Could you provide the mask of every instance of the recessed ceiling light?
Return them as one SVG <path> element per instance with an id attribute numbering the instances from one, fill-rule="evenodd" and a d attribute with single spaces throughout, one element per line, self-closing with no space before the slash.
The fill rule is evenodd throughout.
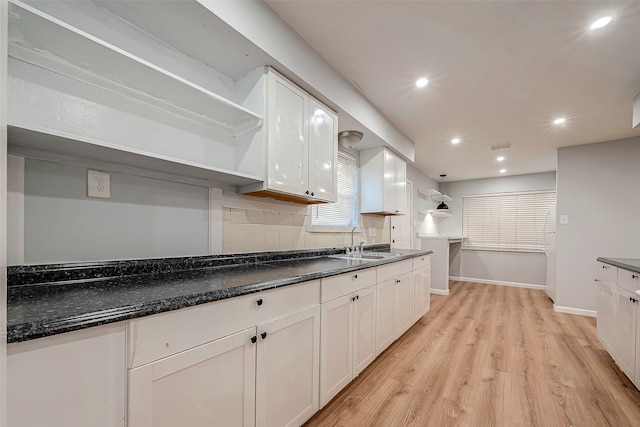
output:
<path id="1" fill-rule="evenodd" d="M 504 156 L 500 156 L 495 159 L 499 162 L 501 162 L 505 160 L 505 157 Z"/>
<path id="2" fill-rule="evenodd" d="M 427 78 L 422 77 L 417 80 L 415 84 L 416 84 L 417 87 L 421 88 L 427 86 L 427 85 L 429 82 Z"/>
<path id="3" fill-rule="evenodd" d="M 566 119 L 564 118 L 558 118 L 553 121 L 553 124 L 557 125 L 562 124 L 566 122 Z"/>
<path id="4" fill-rule="evenodd" d="M 601 28 L 605 26 L 611 22 L 612 18 L 611 16 L 607 16 L 599 18 L 590 25 L 591 30 L 592 29 L 596 29 Z"/>
<path id="5" fill-rule="evenodd" d="M 501 169 L 499 172 L 502 174 L 506 173 L 506 169 Z"/>
<path id="6" fill-rule="evenodd" d="M 453 138 L 451 141 L 452 144 L 456 144 L 460 143 L 461 139 L 460 141 L 460 138 Z"/>

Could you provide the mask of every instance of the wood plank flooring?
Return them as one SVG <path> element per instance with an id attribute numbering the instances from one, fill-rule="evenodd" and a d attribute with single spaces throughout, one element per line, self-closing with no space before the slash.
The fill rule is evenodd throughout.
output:
<path id="1" fill-rule="evenodd" d="M 542 290 L 538 290 L 451 281 L 449 296 L 432 295 L 431 310 L 403 336 L 390 347 L 357 378 L 305 425 L 312 426 L 564 426 L 640 426 L 640 393 L 618 368 L 596 337 L 595 319 L 591 318 L 554 312 L 550 301 Z"/>

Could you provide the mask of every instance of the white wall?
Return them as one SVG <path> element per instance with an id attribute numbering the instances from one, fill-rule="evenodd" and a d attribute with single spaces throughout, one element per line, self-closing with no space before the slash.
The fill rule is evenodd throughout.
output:
<path id="1" fill-rule="evenodd" d="M 42 263 L 200 255 L 208 254 L 209 236 L 209 209 L 208 188 L 118 173 L 111 173 L 111 199 L 87 198 L 86 167 L 27 159 L 25 170 L 24 225 L 24 262 L 29 263 Z"/>
<path id="2" fill-rule="evenodd" d="M 569 224 L 557 226 L 556 286 L 556 306 L 587 310 L 596 310 L 595 260 L 598 256 L 632 258 L 640 258 L 640 194 L 638 190 L 640 183 L 640 138 L 562 148 L 558 150 L 558 168 L 557 177 L 558 215 L 569 215 Z"/>

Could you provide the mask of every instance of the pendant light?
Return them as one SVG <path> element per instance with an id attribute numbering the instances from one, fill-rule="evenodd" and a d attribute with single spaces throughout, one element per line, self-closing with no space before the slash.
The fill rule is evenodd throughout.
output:
<path id="1" fill-rule="evenodd" d="M 448 206 L 444 203 L 443 199 L 444 191 L 444 180 L 446 176 L 446 174 L 442 174 L 440 175 L 441 179 L 441 187 L 440 185 L 441 200 L 440 204 L 437 206 L 436 210 L 439 211 L 448 211 Z"/>

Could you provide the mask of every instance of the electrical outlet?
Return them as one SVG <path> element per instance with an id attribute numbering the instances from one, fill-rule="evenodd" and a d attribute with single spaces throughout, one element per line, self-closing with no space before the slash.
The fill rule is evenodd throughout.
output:
<path id="1" fill-rule="evenodd" d="M 373 227 L 369 227 L 368 229 L 368 233 L 369 237 L 376 237 L 377 233 L 377 229 Z"/>
<path id="2" fill-rule="evenodd" d="M 561 215 L 560 218 L 560 223 L 561 225 L 565 225 L 569 223 L 569 216 L 567 215 Z"/>
<path id="3" fill-rule="evenodd" d="M 103 198 L 110 198 L 110 174 L 106 172 L 102 172 L 91 170 L 87 170 L 87 193 L 88 197 Z"/>

